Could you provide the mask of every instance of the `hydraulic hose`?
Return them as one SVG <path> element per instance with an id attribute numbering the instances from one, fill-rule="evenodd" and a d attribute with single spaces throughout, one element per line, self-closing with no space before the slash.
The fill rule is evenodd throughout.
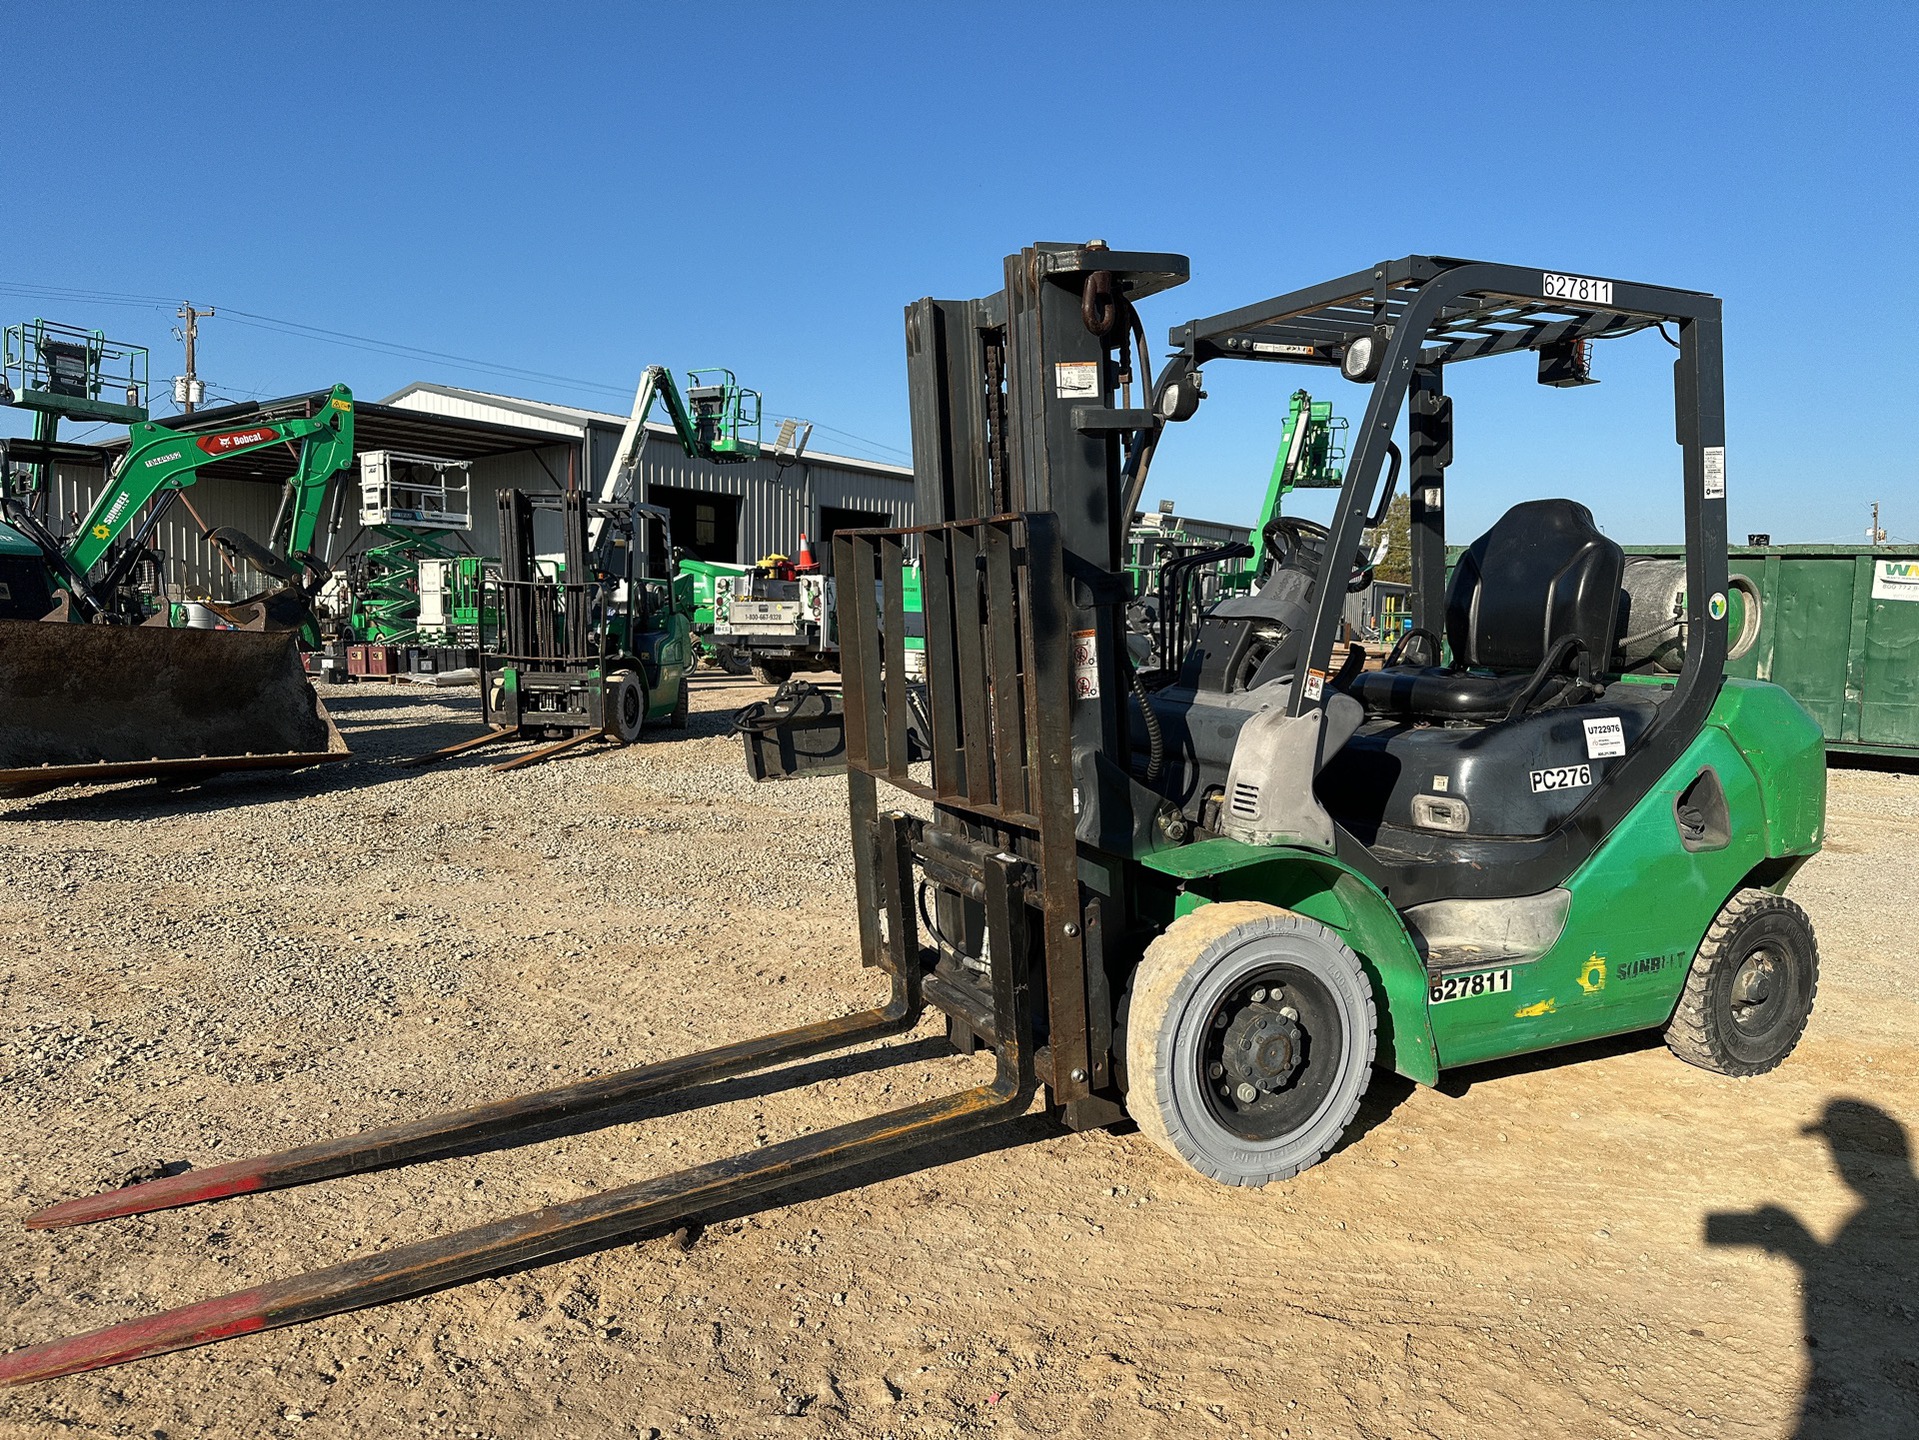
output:
<path id="1" fill-rule="evenodd" d="M 1164 737 L 1159 719 L 1153 709 L 1135 667 L 1127 665 L 1130 688 L 1142 711 L 1149 752 L 1148 764 L 1143 783 L 1150 788 L 1156 788 L 1164 768 Z"/>

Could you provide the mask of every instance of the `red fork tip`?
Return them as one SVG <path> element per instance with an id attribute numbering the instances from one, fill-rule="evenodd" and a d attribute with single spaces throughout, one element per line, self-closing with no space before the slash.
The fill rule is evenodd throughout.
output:
<path id="1" fill-rule="evenodd" d="M 191 1204 L 264 1188 L 264 1176 L 241 1166 L 221 1166 L 202 1171 L 191 1171 L 114 1190 L 59 1202 L 28 1215 L 24 1222 L 27 1229 L 40 1230 L 66 1227 Z"/>
<path id="2" fill-rule="evenodd" d="M 270 1324 L 260 1305 L 262 1296 L 251 1290 L 122 1323 L 74 1337 L 41 1343 L 0 1355 L 0 1387 L 52 1379 L 171 1352 L 265 1329 Z"/>

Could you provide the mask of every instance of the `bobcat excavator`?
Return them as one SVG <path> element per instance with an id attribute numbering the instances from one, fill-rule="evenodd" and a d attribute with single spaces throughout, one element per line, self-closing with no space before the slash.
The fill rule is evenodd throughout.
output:
<path id="1" fill-rule="evenodd" d="M 197 435 L 144 421 L 130 425 L 127 448 L 92 507 L 68 538 L 57 537 L 24 503 L 9 498 L 0 532 L 0 794 L 27 795 L 60 785 L 145 777 L 189 777 L 227 770 L 296 768 L 345 755 L 343 742 L 305 676 L 298 652 L 299 638 L 317 639 L 310 602 L 326 572 L 312 550 L 328 487 L 353 455 L 353 400 L 346 386 L 336 386 L 314 416 L 281 418 Z M 283 444 L 299 446 L 298 463 L 267 544 L 227 526 L 209 531 L 207 540 L 275 582 L 260 594 L 231 604 L 207 604 L 220 629 L 175 625 L 181 608 L 161 600 L 154 614 L 134 581 L 147 537 L 174 500 L 215 461 Z"/>

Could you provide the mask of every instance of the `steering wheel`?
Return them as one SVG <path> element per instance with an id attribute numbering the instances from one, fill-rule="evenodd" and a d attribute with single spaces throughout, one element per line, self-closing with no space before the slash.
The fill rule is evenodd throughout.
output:
<path id="1" fill-rule="evenodd" d="M 1310 573 L 1318 568 L 1324 556 L 1330 533 L 1326 526 L 1300 517 L 1276 516 L 1265 526 L 1264 537 L 1268 554 L 1266 576 L 1279 569 L 1287 568 Z M 1372 583 L 1373 571 L 1371 565 L 1350 567 L 1346 585 L 1348 593 L 1356 593 Z"/>

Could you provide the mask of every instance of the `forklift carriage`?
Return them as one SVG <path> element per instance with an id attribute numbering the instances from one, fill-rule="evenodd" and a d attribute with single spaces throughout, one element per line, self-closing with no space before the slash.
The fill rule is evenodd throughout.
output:
<path id="1" fill-rule="evenodd" d="M 1034 246 L 1006 259 L 1004 290 L 976 301 L 913 303 L 906 328 L 920 525 L 835 536 L 853 850 L 862 957 L 891 987 L 880 1007 L 514 1100 L 65 1202 L 29 1218 L 35 1228 L 77 1224 L 401 1163 L 691 1086 L 910 1030 L 930 1003 L 960 1049 L 992 1048 L 995 1078 L 971 1089 L 652 1180 L 0 1358 L 0 1381 L 43 1378 L 353 1309 L 664 1228 L 739 1200 L 1023 1114 L 1040 1087 L 1076 1129 L 1133 1117 L 1156 1144 L 1221 1182 L 1259 1185 L 1316 1163 L 1351 1125 L 1375 1063 L 1430 1085 L 1443 1068 L 1657 1026 L 1681 1058 L 1731 1076 L 1769 1070 L 1793 1048 L 1809 1016 L 1818 955 L 1806 917 L 1780 892 L 1821 841 L 1825 774 L 1818 726 L 1780 689 L 1726 678 L 1725 482 L 1719 300 L 1693 291 L 1418 255 L 1172 329 L 1173 354 L 1154 378 L 1136 303 L 1187 278 L 1185 258 L 1090 245 Z M 1675 404 L 1687 519 L 1683 659 L 1675 672 L 1622 664 L 1623 558 L 1579 504 L 1551 499 L 1517 506 L 1445 573 L 1444 489 L 1453 451 L 1448 364 L 1533 351 L 1545 384 L 1584 383 L 1592 341 L 1675 327 Z M 1190 618 L 1191 643 L 1156 671 L 1135 671 L 1125 644 L 1125 539 L 1157 443 L 1201 404 L 1201 365 L 1229 359 L 1333 366 L 1371 390 L 1330 525 L 1281 516 L 1266 528 L 1264 583 Z M 1409 405 L 1415 628 L 1378 673 L 1332 653 L 1350 573 L 1403 465 L 1393 430 Z M 903 566 L 918 551 L 930 763 L 915 764 Z M 532 586 L 506 590 L 512 653 L 532 677 L 540 627 Z"/>

